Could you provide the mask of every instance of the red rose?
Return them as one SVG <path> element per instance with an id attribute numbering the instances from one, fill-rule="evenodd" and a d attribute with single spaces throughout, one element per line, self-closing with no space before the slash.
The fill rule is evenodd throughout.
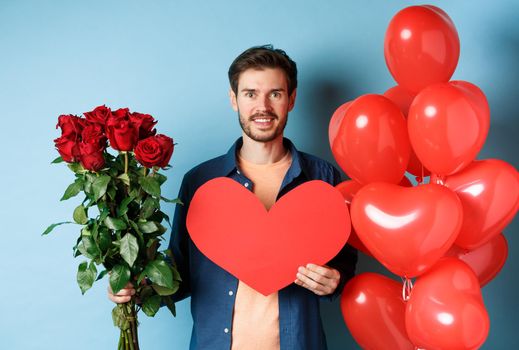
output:
<path id="1" fill-rule="evenodd" d="M 73 139 L 68 138 L 63 136 L 54 140 L 56 148 L 63 159 L 65 161 L 70 163 L 78 161 L 79 157 L 79 150 L 78 143 Z"/>
<path id="2" fill-rule="evenodd" d="M 97 145 L 103 148 L 103 151 L 106 147 L 106 143 L 107 139 L 105 134 L 104 134 L 102 126 L 98 124 L 89 124 L 85 126 L 81 134 L 81 137 L 83 142 Z"/>
<path id="3" fill-rule="evenodd" d="M 156 134 L 156 130 L 154 128 L 157 122 L 151 115 L 134 112 L 130 114 L 130 119 L 134 124 L 138 126 L 139 130 L 139 140 L 147 138 Z"/>
<path id="4" fill-rule="evenodd" d="M 164 167 L 168 165 L 174 149 L 173 139 L 165 135 L 160 134 L 158 135 L 149 137 L 143 140 L 140 140 L 135 148 L 135 156 L 139 163 L 146 167 L 151 168 L 154 166 L 160 167 Z"/>
<path id="5" fill-rule="evenodd" d="M 105 160 L 103 155 L 104 147 L 100 146 L 95 143 L 87 143 L 83 142 L 79 144 L 80 156 L 80 161 L 82 165 L 85 169 L 90 170 L 96 172 L 103 168 L 105 164 Z"/>
<path id="6" fill-rule="evenodd" d="M 105 125 L 107 120 L 111 114 L 111 109 L 107 107 L 104 105 L 96 107 L 93 111 L 83 113 L 85 117 L 85 118 L 88 122 L 98 124 L 102 126 L 104 128 Z"/>
<path id="7" fill-rule="evenodd" d="M 108 119 L 106 125 L 106 133 L 110 142 L 110 146 L 116 150 L 123 151 L 132 151 L 137 142 L 139 134 L 139 127 L 130 121 L 129 111 L 126 107 L 125 109 L 120 109 L 114 112 Z"/>
<path id="8" fill-rule="evenodd" d="M 64 137 L 75 140 L 79 137 L 77 136 L 80 135 L 85 123 L 85 120 L 79 117 L 72 115 L 60 115 L 58 119 L 58 123 L 55 128 L 61 128 L 62 132 L 62 137 Z"/>

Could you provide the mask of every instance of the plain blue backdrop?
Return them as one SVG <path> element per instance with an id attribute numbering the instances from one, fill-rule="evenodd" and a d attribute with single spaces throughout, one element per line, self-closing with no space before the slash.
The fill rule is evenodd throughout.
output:
<path id="1" fill-rule="evenodd" d="M 391 18 L 399 10 L 414 3 L 407 1 L 255 1 L 30 1 L 0 0 L 0 148 L 1 224 L 0 349 L 116 349 L 118 330 L 112 326 L 110 311 L 112 307 L 106 296 L 106 279 L 97 284 L 83 297 L 75 282 L 77 265 L 83 260 L 72 258 L 72 248 L 78 234 L 77 226 L 61 227 L 45 238 L 40 233 L 51 223 L 70 219 L 79 197 L 63 203 L 58 201 L 73 176 L 63 165 L 49 165 L 56 156 L 52 140 L 60 135 L 54 128 L 59 114 L 80 114 L 104 103 L 113 108 L 124 107 L 151 114 L 159 120 L 158 131 L 173 136 L 178 145 L 174 153 L 166 191 L 170 197 L 176 196 L 183 173 L 196 164 L 224 152 L 240 133 L 236 115 L 230 108 L 226 72 L 231 61 L 243 50 L 254 45 L 269 43 L 286 50 L 298 64 L 300 82 L 296 106 L 290 116 L 286 133 L 300 149 L 333 161 L 327 139 L 327 124 L 332 113 L 341 103 L 366 93 L 381 93 L 395 84 L 384 63 L 383 44 L 385 30 Z M 479 158 L 499 158 L 519 167 L 519 125 L 517 112 L 519 69 L 519 4 L 516 0 L 481 1 L 431 1 L 447 12 L 456 24 L 461 42 L 460 60 L 453 78 L 474 82 L 486 93 L 491 107 L 491 126 L 488 138 Z M 510 251 L 508 260 L 500 275 L 482 290 L 491 321 L 490 335 L 483 349 L 519 349 L 517 337 L 519 301 L 517 296 L 519 260 L 519 222 L 516 218 L 505 231 Z M 154 319 L 141 316 L 140 336 L 142 349 L 187 349 L 191 330 L 188 300 L 179 303 L 176 319 L 163 309 Z M 338 304 L 324 304 L 322 313 L 331 349 L 358 349 L 343 322 Z M 381 271 L 380 266 L 361 256 L 359 271 Z"/>

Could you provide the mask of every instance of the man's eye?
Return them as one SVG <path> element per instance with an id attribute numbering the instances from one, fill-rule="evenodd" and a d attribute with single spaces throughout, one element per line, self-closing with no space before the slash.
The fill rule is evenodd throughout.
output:
<path id="1" fill-rule="evenodd" d="M 244 95 L 247 97 L 251 98 L 255 95 L 251 92 L 248 92 Z"/>
<path id="2" fill-rule="evenodd" d="M 281 94 L 278 92 L 272 92 L 271 95 L 272 97 L 277 98 L 281 97 Z"/>

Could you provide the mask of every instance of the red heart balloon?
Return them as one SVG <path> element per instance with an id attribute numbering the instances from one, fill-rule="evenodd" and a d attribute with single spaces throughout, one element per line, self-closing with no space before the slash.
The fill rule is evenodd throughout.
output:
<path id="1" fill-rule="evenodd" d="M 462 203 L 464 220 L 459 234 L 455 243 L 465 249 L 472 250 L 484 244 L 497 235 L 510 223 L 519 208 L 519 172 L 511 165 L 501 160 L 494 159 L 475 161 L 461 172 L 451 175 L 444 180 L 444 184 L 458 195 Z M 437 178 L 432 178 L 433 182 Z"/>
<path id="2" fill-rule="evenodd" d="M 406 310 L 406 329 L 410 339 L 417 347 L 427 349 L 461 349 L 478 349 L 484 342 L 487 337 L 489 329 L 489 318 L 484 305 L 478 280 L 471 268 L 463 262 L 454 258 L 444 258 L 428 272 L 418 278 L 408 300 Z"/>
<path id="3" fill-rule="evenodd" d="M 402 298 L 402 285 L 384 276 L 373 273 L 364 273 L 356 276 L 347 283 L 341 297 L 341 307 L 344 320 L 355 341 L 364 349 L 370 350 L 405 349 L 414 350 L 415 348 L 408 338 L 405 326 L 405 303 Z"/>
<path id="4" fill-rule="evenodd" d="M 353 179 L 362 184 L 378 181 L 394 183 L 399 183 L 404 175 L 408 162 L 410 151 L 409 139 L 407 134 L 405 118 L 397 106 L 384 96 L 372 94 L 368 94 L 355 99 L 347 109 L 341 123 L 337 134 L 332 145 L 332 152 L 340 167 Z"/>
<path id="5" fill-rule="evenodd" d="M 455 240 L 462 223 L 462 209 L 460 201 L 452 191 L 440 185 L 430 184 L 407 188 L 385 183 L 372 183 L 363 187 L 354 197 L 351 206 L 351 215 L 354 228 L 361 240 L 372 254 L 387 268 L 395 274 L 409 278 L 420 275 L 437 262 L 447 251 Z"/>
<path id="6" fill-rule="evenodd" d="M 448 81 L 454 72 L 459 58 L 460 45 L 458 35 L 453 22 L 445 12 L 437 7 L 428 5 L 407 7 L 396 14 L 392 19 L 386 31 L 384 45 L 384 54 L 387 65 L 392 75 L 399 85 L 412 92 L 416 93 L 430 84 Z"/>
<path id="7" fill-rule="evenodd" d="M 415 98 L 410 107 L 407 121 L 409 136 L 413 150 L 425 167 L 435 174 L 445 176 L 459 171 L 472 162 L 483 145 L 489 129 L 489 109 L 486 97 L 478 87 L 468 82 L 452 81 L 454 82 L 436 84 L 428 87 L 421 91 Z"/>
<path id="8" fill-rule="evenodd" d="M 332 147 L 334 141 L 337 135 L 340 126 L 344 117 L 345 113 L 351 104 L 351 101 L 350 101 L 343 104 L 336 109 L 331 118 L 329 123 L 329 127 L 328 131 L 330 147 Z"/>
<path id="9" fill-rule="evenodd" d="M 506 239 L 503 234 L 498 234 L 488 242 L 473 250 L 466 250 L 455 245 L 452 246 L 446 254 L 445 256 L 456 257 L 469 265 L 475 273 L 482 287 L 492 280 L 500 271 L 505 264 L 508 254 L 508 245 Z"/>
<path id="10" fill-rule="evenodd" d="M 248 285 L 264 295 L 268 295 L 281 289 L 294 281 L 298 267 L 311 263 L 322 265 L 335 257 L 348 240 L 351 227 L 348 209 L 340 193 L 332 186 L 322 181 L 315 180 L 304 183 L 283 196 L 267 211 L 258 198 L 237 182 L 228 178 L 217 178 L 207 182 L 197 190 L 190 204 L 186 224 L 191 238 L 200 251 L 212 261 Z"/>

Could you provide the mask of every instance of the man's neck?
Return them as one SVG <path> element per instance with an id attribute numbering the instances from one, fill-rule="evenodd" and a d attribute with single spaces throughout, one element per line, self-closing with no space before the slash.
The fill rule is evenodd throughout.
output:
<path id="1" fill-rule="evenodd" d="M 239 152 L 240 156 L 245 160 L 255 164 L 269 164 L 274 163 L 280 160 L 285 156 L 287 151 L 284 146 L 283 141 L 283 135 L 279 135 L 276 139 L 268 142 L 260 142 L 253 140 L 243 133 L 243 144 Z"/>

